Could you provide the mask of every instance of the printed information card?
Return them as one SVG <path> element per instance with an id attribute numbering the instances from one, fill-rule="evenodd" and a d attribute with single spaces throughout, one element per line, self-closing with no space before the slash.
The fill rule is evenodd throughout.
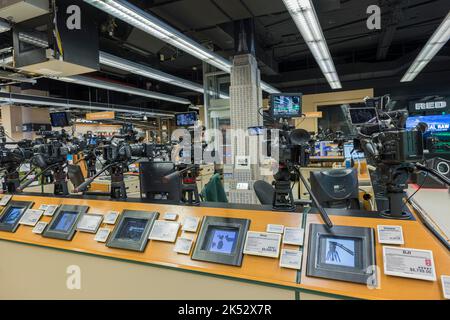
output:
<path id="1" fill-rule="evenodd" d="M 279 258 L 281 239 L 281 235 L 274 233 L 258 232 L 249 231 L 247 234 L 243 253 L 245 254 L 263 256 L 275 258 Z"/>
<path id="2" fill-rule="evenodd" d="M 416 249 L 383 246 L 384 274 L 389 275 L 410 278 L 432 281 L 436 281 L 436 275 L 433 255 L 432 251 Z"/>
<path id="3" fill-rule="evenodd" d="M 404 244 L 403 234 L 401 226 L 377 225 L 378 235 L 378 239 L 379 243 L 386 244 Z"/>
<path id="4" fill-rule="evenodd" d="M 280 265 L 279 263 L 280 267 L 281 267 L 300 270 L 301 269 L 302 251 L 296 250 L 283 249 L 281 252 Z"/>

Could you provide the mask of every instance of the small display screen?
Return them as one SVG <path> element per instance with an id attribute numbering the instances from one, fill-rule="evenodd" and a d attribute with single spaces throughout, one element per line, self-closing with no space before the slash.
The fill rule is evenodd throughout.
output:
<path id="1" fill-rule="evenodd" d="M 348 239 L 333 237 L 326 237 L 325 242 L 325 255 L 322 259 L 324 263 L 329 264 L 340 266 L 355 268 L 356 264 L 355 239 Z"/>
<path id="2" fill-rule="evenodd" d="M 139 241 L 141 238 L 144 232 L 148 220 L 144 219 L 130 218 L 124 218 L 116 237 L 118 239 L 128 240 L 135 241 Z"/>
<path id="3" fill-rule="evenodd" d="M 51 123 L 52 127 L 65 127 L 70 125 L 69 117 L 68 113 L 64 112 L 56 112 L 54 113 L 50 113 Z"/>
<path id="4" fill-rule="evenodd" d="M 271 108 L 272 116 L 276 118 L 282 118 L 301 117 L 301 107 L 302 99 L 301 94 L 298 95 L 272 95 L 270 100 L 271 102 Z"/>
<path id="5" fill-rule="evenodd" d="M 52 224 L 51 230 L 61 232 L 69 232 L 75 223 L 76 220 L 78 215 L 78 212 L 74 211 L 63 211 L 58 215 L 57 219 L 53 225 Z"/>
<path id="6" fill-rule="evenodd" d="M 377 116 L 375 108 L 350 108 L 349 111 L 352 124 L 356 125 L 360 124 L 364 124 L 366 123 Z"/>
<path id="7" fill-rule="evenodd" d="M 177 114 L 176 117 L 176 125 L 179 126 L 193 126 L 197 120 L 197 113 L 195 112 L 190 112 L 188 113 Z"/>
<path id="8" fill-rule="evenodd" d="M 211 227 L 208 231 L 208 236 L 209 242 L 207 247 L 207 251 L 217 253 L 227 254 L 231 254 L 234 250 L 236 243 L 238 235 L 238 230 L 236 229 L 227 228 Z"/>
<path id="9" fill-rule="evenodd" d="M 425 134 L 441 132 L 450 132 L 450 115 L 432 115 L 428 116 L 418 116 L 408 117 L 406 124 L 406 129 L 415 129 L 420 122 L 427 123 L 428 127 Z"/>
<path id="10" fill-rule="evenodd" d="M 1 219 L 1 223 L 12 225 L 15 224 L 20 217 L 23 210 L 23 208 L 21 207 L 10 207 L 7 212 L 3 215 Z"/>
<path id="11" fill-rule="evenodd" d="M 248 132 L 250 136 L 264 135 L 264 127 L 262 126 L 256 126 L 254 127 L 248 127 Z"/>

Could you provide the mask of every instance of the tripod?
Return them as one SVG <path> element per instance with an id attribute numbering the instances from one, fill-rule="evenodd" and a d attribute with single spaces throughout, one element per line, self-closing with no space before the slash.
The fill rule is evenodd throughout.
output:
<path id="1" fill-rule="evenodd" d="M 296 205 L 295 207 L 291 186 L 291 174 L 287 166 L 280 166 L 280 170 L 274 175 L 275 180 L 274 185 L 274 190 L 275 188 L 273 199 L 273 209 L 279 211 L 295 211 Z"/>

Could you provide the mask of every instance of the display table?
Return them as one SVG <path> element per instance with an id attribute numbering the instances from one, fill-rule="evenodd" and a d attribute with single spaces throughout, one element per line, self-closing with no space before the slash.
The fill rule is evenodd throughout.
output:
<path id="1" fill-rule="evenodd" d="M 5 299 L 218 299 L 290 299 L 333 298 L 392 299 L 443 299 L 440 284 L 440 274 L 450 275 L 450 257 L 448 251 L 419 221 L 404 221 L 332 215 L 331 219 L 335 225 L 363 226 L 376 228 L 377 224 L 402 225 L 405 238 L 405 247 L 433 250 L 438 279 L 434 282 L 386 276 L 382 270 L 382 246 L 376 243 L 376 261 L 381 270 L 381 289 L 369 289 L 364 285 L 310 277 L 306 277 L 307 235 L 303 249 L 303 266 L 301 271 L 279 267 L 279 259 L 244 254 L 242 266 L 238 267 L 194 260 L 190 256 L 174 252 L 174 243 L 150 240 L 143 252 L 139 252 L 110 248 L 94 239 L 95 234 L 77 231 L 71 241 L 53 239 L 32 233 L 33 227 L 21 225 L 15 233 L 0 231 L 0 298 Z M 111 210 L 121 211 L 125 209 L 132 210 L 156 211 L 160 213 L 159 220 L 163 219 L 164 214 L 169 212 L 178 213 L 177 222 L 182 223 L 187 216 L 203 217 L 210 216 L 251 219 L 249 231 L 265 232 L 268 224 L 281 224 L 287 227 L 305 226 L 307 232 L 309 223 L 320 222 L 319 215 L 311 214 L 304 220 L 305 214 L 223 208 L 195 207 L 141 203 L 132 200 L 125 202 L 23 195 L 12 197 L 16 201 L 34 201 L 34 210 L 44 204 L 89 205 L 89 213 L 104 214 Z M 74 269 L 81 273 L 81 289 L 71 290 L 66 286 Z M 282 244 L 281 248 L 298 249 L 298 246 Z M 195 240 L 199 232 L 186 234 Z M 43 216 L 40 221 L 49 221 L 51 217 Z M 104 224 L 100 227 L 114 228 Z M 180 228 L 178 236 L 182 233 Z"/>

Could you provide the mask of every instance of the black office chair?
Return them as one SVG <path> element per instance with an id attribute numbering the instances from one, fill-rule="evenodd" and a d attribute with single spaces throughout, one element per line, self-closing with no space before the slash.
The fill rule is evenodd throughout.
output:
<path id="1" fill-rule="evenodd" d="M 259 180 L 254 183 L 253 187 L 255 191 L 256 195 L 258 199 L 262 205 L 272 205 L 273 203 L 273 199 L 275 191 L 273 186 L 267 182 L 262 180 Z"/>
<path id="2" fill-rule="evenodd" d="M 356 169 L 332 169 L 334 170 L 310 172 L 310 176 L 311 190 L 321 205 L 325 208 L 356 209 L 360 209 L 359 194 L 359 188 L 358 177 Z"/>

